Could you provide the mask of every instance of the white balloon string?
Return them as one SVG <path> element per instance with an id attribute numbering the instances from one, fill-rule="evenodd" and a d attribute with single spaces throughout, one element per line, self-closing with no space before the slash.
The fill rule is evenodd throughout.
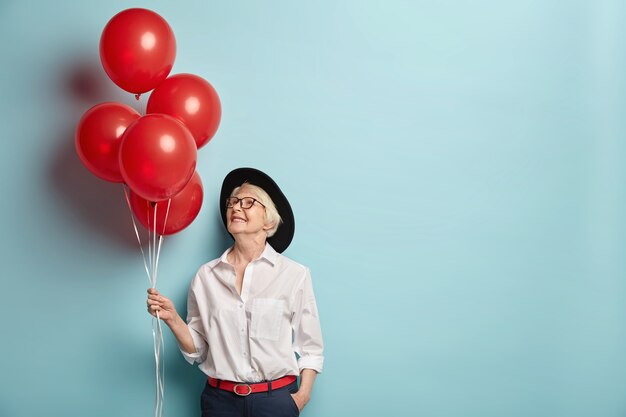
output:
<path id="1" fill-rule="evenodd" d="M 128 206 L 136 237 L 138 242 L 142 257 L 145 269 L 149 282 L 151 282 L 150 275 L 151 275 L 148 269 L 148 262 L 147 264 L 145 253 L 143 249 L 139 233 L 130 202 L 128 191 L 124 184 L 123 189 L 125 194 L 125 198 Z"/>
<path id="2" fill-rule="evenodd" d="M 160 251 L 163 239 L 159 235 L 159 243 L 157 249 L 156 240 L 156 227 L 157 205 L 154 206 L 154 214 L 153 218 L 152 227 L 148 229 L 148 261 L 143 249 L 139 232 L 134 216 L 131 205 L 127 187 L 123 186 L 125 197 L 129 210 L 135 233 L 139 246 L 148 280 L 154 289 L 156 286 L 156 281 Z M 155 405 L 155 417 L 162 417 L 163 413 L 165 385 L 164 382 L 165 377 L 164 368 L 164 343 L 163 332 L 158 310 L 155 317 L 157 318 L 152 320 L 152 330 L 154 345 L 156 380 Z M 148 214 L 148 221 L 150 224 L 150 219 L 149 206 L 147 206 Z M 169 201 L 168 203 L 168 213 L 169 211 Z M 147 267 L 150 262 L 150 268 Z"/>
<path id="3" fill-rule="evenodd" d="M 157 348 L 157 341 L 158 337 L 157 333 L 155 329 L 155 318 L 152 321 L 152 331 L 154 344 L 153 345 L 155 361 L 155 375 L 157 383 L 156 384 L 155 401 L 154 405 L 155 409 L 154 413 L 155 417 L 158 417 L 158 411 L 160 407 L 159 382 L 160 370 L 159 371 L 160 359 L 160 353 Z M 156 324 L 160 321 L 158 310 L 157 312 Z"/>
<path id="4" fill-rule="evenodd" d="M 150 203 L 146 203 L 146 217 L 148 224 L 148 261 L 150 265 L 150 271 L 151 271 L 149 280 L 151 285 L 152 285 L 152 279 L 151 279 L 153 267 L 152 246 L 152 237 L 151 232 L 152 228 L 150 212 Z"/>
<path id="5" fill-rule="evenodd" d="M 157 353 L 157 361 L 159 364 L 157 367 L 157 394 L 158 402 L 155 411 L 156 417 L 161 417 L 163 414 L 163 406 L 165 402 L 165 362 L 164 358 L 165 350 L 165 340 L 163 337 L 163 328 L 160 320 L 157 320 L 157 326 L 158 344 L 155 348 Z M 167 204 L 167 209 L 165 212 L 165 219 L 163 222 L 163 227 L 159 236 L 159 242 L 156 253 L 156 262 L 154 272 L 154 278 L 153 285 L 156 285 L 159 266 L 159 261 L 161 253 L 161 246 L 163 243 L 163 235 L 165 232 L 165 228 L 170 210 L 172 199 L 168 199 Z M 156 235 L 156 211 L 155 214 L 155 227 L 154 232 Z M 155 340 L 155 345 L 157 345 L 157 340 Z"/>
<path id="6" fill-rule="evenodd" d="M 164 341 L 161 322 L 159 314 L 157 311 L 157 317 L 156 322 L 153 318 L 153 324 L 152 328 L 154 343 L 155 367 L 156 378 L 155 407 L 155 417 L 161 417 L 163 412 L 164 396 L 164 375 L 165 377 L 164 368 Z"/>
<path id="7" fill-rule="evenodd" d="M 152 330 L 154 346 L 155 370 L 155 376 L 156 380 L 155 389 L 155 400 L 154 405 L 155 409 L 154 413 L 155 417 L 162 417 L 163 413 L 165 387 L 164 352 L 165 354 L 163 331 L 159 312 L 157 312 L 156 317 L 152 322 Z"/>
<path id="8" fill-rule="evenodd" d="M 152 278 L 152 286 L 156 288 L 156 281 L 157 275 L 159 268 L 159 258 L 161 255 L 161 246 L 163 243 L 163 233 L 165 233 L 165 226 L 167 222 L 167 216 L 170 211 L 170 205 L 173 199 L 169 199 L 167 202 L 167 209 L 165 213 L 165 220 L 163 224 L 162 234 L 159 235 L 159 245 L 154 244 L 157 248 L 155 258 L 156 259 L 153 277 Z M 156 233 L 156 221 L 154 223 L 155 235 Z M 155 216 L 155 220 L 156 218 L 156 206 L 154 209 Z"/>
<path id="9" fill-rule="evenodd" d="M 155 361 L 156 382 L 155 403 L 155 417 L 161 417 L 163 412 L 164 392 L 164 341 L 160 317 L 157 310 L 156 327 L 153 319 L 153 334 Z M 159 234 L 158 246 L 156 241 L 157 231 L 157 212 L 158 204 L 154 204 L 154 208 L 152 230 L 152 288 L 156 287 L 160 251 L 163 239 Z"/>
<path id="10" fill-rule="evenodd" d="M 154 207 L 153 218 L 153 229 L 152 233 L 153 245 L 152 247 L 153 253 L 152 261 L 153 259 L 152 270 L 152 287 L 155 288 L 156 275 L 157 263 L 158 262 L 156 254 L 157 250 L 156 238 L 157 234 L 157 212 L 158 204 L 155 203 Z"/>
<path id="11" fill-rule="evenodd" d="M 158 271 L 158 266 L 160 255 L 161 248 L 163 240 L 164 240 L 163 235 L 165 231 L 166 224 L 170 206 L 171 202 L 171 199 L 169 199 L 168 202 L 165 218 L 162 230 L 162 234 L 159 235 L 159 237 L 156 254 L 155 259 L 156 257 L 156 265 L 153 276 L 153 285 L 156 286 L 157 275 Z M 155 223 L 155 233 L 156 231 L 156 221 Z"/>
<path id="12" fill-rule="evenodd" d="M 157 326 L 159 337 L 160 344 L 159 347 L 159 353 L 160 363 L 159 370 L 160 368 L 159 378 L 157 382 L 158 388 L 159 388 L 160 398 L 159 416 L 162 416 L 163 411 L 164 399 L 165 372 L 164 365 L 164 354 L 165 352 L 162 325 L 160 321 L 158 321 L 158 326 Z"/>
<path id="13" fill-rule="evenodd" d="M 166 211 L 166 213 L 163 226 L 161 235 L 164 235 L 170 209 L 171 203 L 171 199 L 172 198 L 168 199 L 168 203 Z"/>
<path id="14" fill-rule="evenodd" d="M 156 287 L 157 276 L 158 270 L 158 266 L 161 248 L 162 243 L 164 239 L 162 235 L 159 235 L 158 245 L 158 249 L 156 255 L 156 265 L 155 270 L 153 276 L 153 286 Z"/>

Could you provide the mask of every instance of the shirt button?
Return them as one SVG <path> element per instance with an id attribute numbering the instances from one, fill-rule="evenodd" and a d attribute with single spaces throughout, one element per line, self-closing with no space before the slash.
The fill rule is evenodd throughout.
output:
<path id="1" fill-rule="evenodd" d="M 239 332 L 244 333 L 244 329 L 243 328 L 239 330 L 241 331 Z"/>
<path id="2" fill-rule="evenodd" d="M 247 356 L 247 352 L 243 352 L 243 356 Z"/>
<path id="3" fill-rule="evenodd" d="M 241 308 L 243 307 L 243 304 L 239 304 L 238 307 Z"/>

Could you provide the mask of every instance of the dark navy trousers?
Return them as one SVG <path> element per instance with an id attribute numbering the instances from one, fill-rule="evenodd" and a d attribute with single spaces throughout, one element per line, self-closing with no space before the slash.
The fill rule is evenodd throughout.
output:
<path id="1" fill-rule="evenodd" d="M 290 394 L 297 392 L 298 388 L 297 382 L 295 381 L 287 386 L 265 392 L 253 393 L 247 396 L 240 396 L 232 392 L 216 388 L 211 386 L 207 383 L 205 388 L 201 396 L 201 403 L 202 417 L 295 417 L 299 416 L 299 411 L 295 402 Z"/>

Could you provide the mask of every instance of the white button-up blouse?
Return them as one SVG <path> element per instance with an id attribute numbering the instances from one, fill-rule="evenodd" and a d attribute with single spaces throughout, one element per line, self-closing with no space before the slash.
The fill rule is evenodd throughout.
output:
<path id="1" fill-rule="evenodd" d="M 181 350 L 188 363 L 198 362 L 201 370 L 209 376 L 224 380 L 243 382 L 256 382 L 275 379 L 288 375 L 298 375 L 302 369 L 309 368 L 321 373 L 323 366 L 323 343 L 317 308 L 309 269 L 276 252 L 270 245 L 266 244 L 264 251 L 259 258 L 249 263 L 244 272 L 241 296 L 235 288 L 236 273 L 234 267 L 227 260 L 228 249 L 220 258 L 201 266 L 189 289 L 187 323 L 197 351 L 191 354 Z"/>

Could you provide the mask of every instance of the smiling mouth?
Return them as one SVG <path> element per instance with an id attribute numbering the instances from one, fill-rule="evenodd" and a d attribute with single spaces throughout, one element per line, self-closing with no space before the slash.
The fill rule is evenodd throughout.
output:
<path id="1" fill-rule="evenodd" d="M 238 218 L 231 218 L 231 222 L 238 223 L 245 223 L 246 221 L 244 219 Z"/>

